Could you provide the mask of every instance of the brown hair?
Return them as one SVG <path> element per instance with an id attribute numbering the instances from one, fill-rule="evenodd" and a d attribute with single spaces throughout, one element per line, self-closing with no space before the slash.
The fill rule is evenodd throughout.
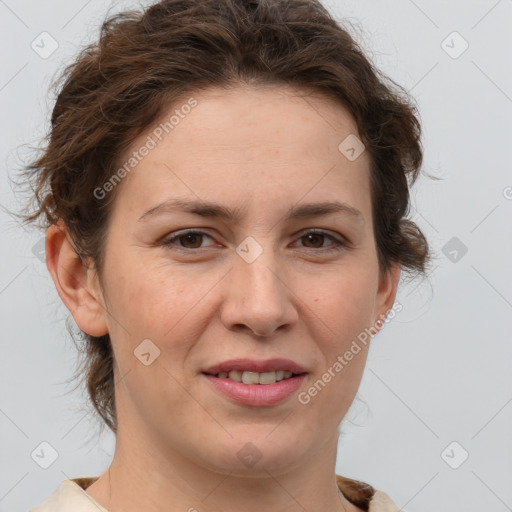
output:
<path id="1" fill-rule="evenodd" d="M 32 201 L 36 206 L 23 217 L 27 223 L 42 217 L 44 228 L 64 220 L 81 258 L 92 260 L 101 278 L 103 250 L 111 207 L 119 186 L 110 193 L 107 201 L 96 197 L 94 190 L 109 180 L 119 164 L 120 156 L 133 141 L 159 118 L 167 107 L 187 94 L 213 87 L 234 87 L 244 84 L 288 84 L 298 88 L 313 89 L 344 105 L 356 120 L 360 136 L 371 156 L 371 188 L 374 230 L 380 269 L 385 272 L 394 261 L 411 273 L 425 273 L 430 254 L 426 239 L 415 223 L 405 217 L 409 214 L 409 186 L 415 182 L 422 162 L 421 129 L 412 100 L 403 89 L 376 69 L 349 34 L 317 0 L 163 0 L 140 12 L 132 11 L 114 15 L 104 22 L 99 41 L 84 48 L 73 63 L 66 68 L 56 86 L 60 90 L 53 110 L 48 143 L 42 153 L 23 170 L 33 188 Z M 117 431 L 114 391 L 113 355 L 109 336 L 96 337 L 81 333 L 85 348 L 83 374 L 93 406 L 113 433 Z"/>

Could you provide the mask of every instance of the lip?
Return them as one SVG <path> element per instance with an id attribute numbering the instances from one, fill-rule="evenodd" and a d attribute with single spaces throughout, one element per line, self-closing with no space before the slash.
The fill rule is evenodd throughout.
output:
<path id="1" fill-rule="evenodd" d="M 223 372 L 228 372 L 232 370 L 257 372 L 261 373 L 280 370 L 289 371 L 296 374 L 301 374 L 306 373 L 306 370 L 299 364 L 291 360 L 282 358 L 275 358 L 261 361 L 248 359 L 242 359 L 240 358 L 221 362 L 203 370 L 201 373 L 213 375 Z"/>
<path id="2" fill-rule="evenodd" d="M 250 406 L 270 406 L 278 404 L 291 396 L 297 391 L 304 381 L 307 375 L 306 373 L 282 380 L 273 384 L 264 385 L 260 384 L 245 384 L 226 378 L 219 378 L 212 375 L 203 374 L 215 389 L 238 404 Z"/>
<path id="3" fill-rule="evenodd" d="M 307 375 L 305 368 L 292 360 L 281 358 L 276 358 L 258 361 L 259 360 L 243 359 L 239 358 L 225 361 L 209 367 L 202 371 L 202 375 L 207 379 L 214 389 L 238 404 L 250 406 L 270 406 L 275 405 L 287 399 L 297 391 L 304 381 Z M 232 370 L 248 371 L 261 373 L 280 370 L 289 371 L 297 375 L 272 384 L 246 384 L 234 381 L 228 378 L 214 377 L 221 372 L 228 372 Z"/>

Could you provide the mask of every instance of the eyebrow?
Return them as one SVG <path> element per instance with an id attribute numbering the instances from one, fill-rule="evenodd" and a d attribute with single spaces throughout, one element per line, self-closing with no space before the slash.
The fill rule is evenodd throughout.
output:
<path id="1" fill-rule="evenodd" d="M 161 214 L 179 211 L 207 218 L 218 218 L 225 221 L 239 223 L 246 210 L 238 207 L 231 209 L 217 203 L 193 200 L 189 199 L 169 199 L 147 210 L 139 217 L 139 221 L 146 221 L 150 218 Z M 329 202 L 324 202 L 296 205 L 289 210 L 283 219 L 287 221 L 322 216 L 332 214 L 344 214 L 357 220 L 364 221 L 364 217 L 360 210 L 345 203 L 334 201 Z"/>

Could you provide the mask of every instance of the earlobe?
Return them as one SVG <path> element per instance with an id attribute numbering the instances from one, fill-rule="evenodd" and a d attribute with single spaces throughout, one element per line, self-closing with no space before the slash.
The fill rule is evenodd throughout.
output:
<path id="1" fill-rule="evenodd" d="M 101 292 L 95 271 L 82 261 L 75 250 L 71 237 L 64 222 L 60 220 L 57 224 L 49 227 L 46 234 L 46 263 L 58 293 L 64 303 L 71 313 L 79 328 L 86 333 L 92 336 L 101 336 L 109 333 L 106 321 L 106 313 Z"/>
<path id="2" fill-rule="evenodd" d="M 398 263 L 392 263 L 385 275 L 381 276 L 379 283 L 379 287 L 377 297 L 376 317 L 374 323 L 374 328 L 380 331 L 389 312 L 393 307 L 395 300 L 401 272 L 401 265 Z"/>

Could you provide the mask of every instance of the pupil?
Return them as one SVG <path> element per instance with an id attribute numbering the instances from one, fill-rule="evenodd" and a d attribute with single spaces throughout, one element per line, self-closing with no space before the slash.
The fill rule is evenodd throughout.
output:
<path id="1" fill-rule="evenodd" d="M 199 239 L 201 235 L 193 234 L 189 234 L 184 236 L 185 239 L 188 240 L 186 243 L 192 239 L 191 245 L 197 246 L 197 239 Z M 196 242 L 194 245 L 194 240 L 196 240 Z M 199 245 L 200 247 L 200 243 L 199 241 Z"/>
<path id="2" fill-rule="evenodd" d="M 305 236 L 308 238 L 310 242 L 312 238 L 313 240 L 313 245 L 315 245 L 315 237 L 317 240 L 321 240 L 321 237 L 324 235 L 318 234 L 310 234 Z M 320 242 L 320 246 L 322 245 Z"/>

